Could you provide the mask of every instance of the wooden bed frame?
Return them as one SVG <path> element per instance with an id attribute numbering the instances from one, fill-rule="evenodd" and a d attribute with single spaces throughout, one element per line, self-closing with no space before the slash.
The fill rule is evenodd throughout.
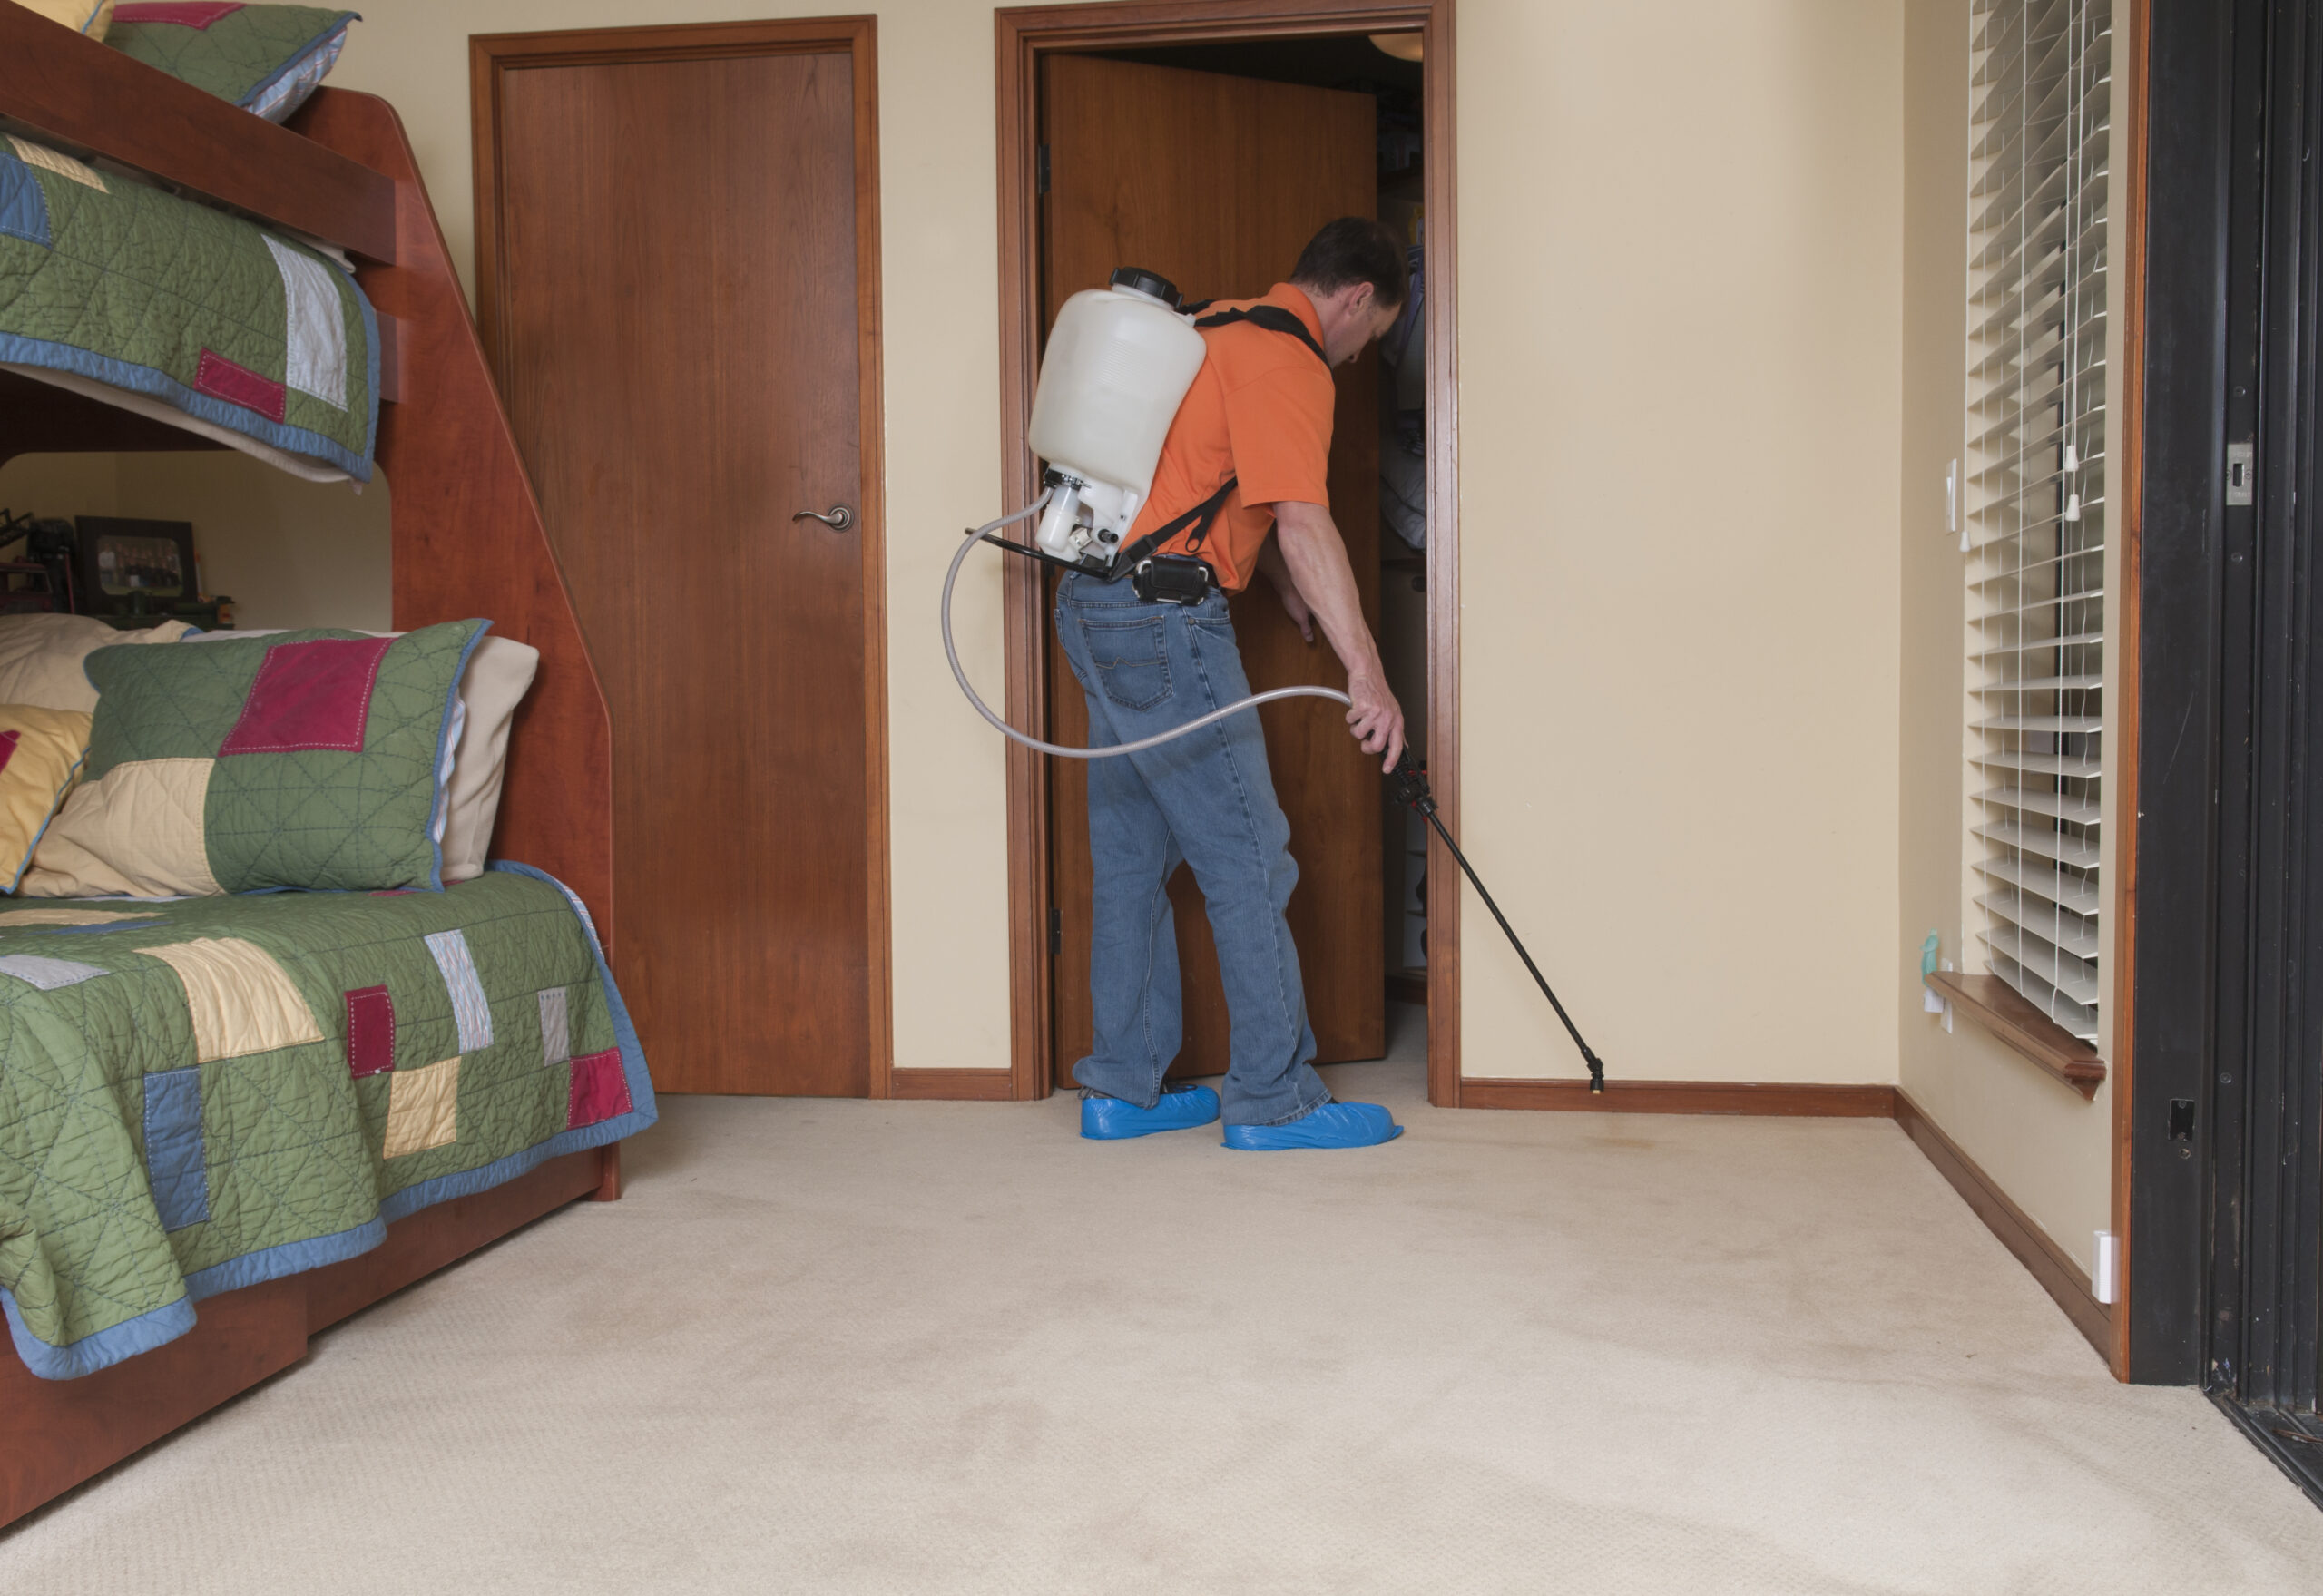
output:
<path id="1" fill-rule="evenodd" d="M 287 127 L 278 127 L 19 6 L 0 5 L 0 123 L 78 155 L 105 157 L 197 197 L 346 248 L 381 319 L 384 380 L 376 460 L 392 492 L 393 624 L 400 630 L 479 614 L 541 651 L 537 679 L 515 719 L 494 852 L 547 869 L 583 897 L 603 934 L 612 926 L 611 730 L 605 702 L 459 284 L 398 117 L 381 99 L 321 89 Z M 574 1199 L 620 1196 L 619 1145 L 563 1157 L 499 1188 L 435 1206 L 393 1224 L 381 1248 L 333 1266 L 204 1299 L 196 1328 L 172 1343 L 78 1381 L 34 1378 L 11 1351 L 0 1352 L 0 1524 L 5 1524 L 304 1356 L 308 1337 Z M 215 449 L 209 440 L 10 374 L 0 373 L 0 464 L 29 452 Z"/>

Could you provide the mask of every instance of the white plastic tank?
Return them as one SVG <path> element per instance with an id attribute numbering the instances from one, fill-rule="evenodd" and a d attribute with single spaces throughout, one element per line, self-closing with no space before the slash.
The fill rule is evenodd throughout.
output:
<path id="1" fill-rule="evenodd" d="M 1178 293 L 1165 279 L 1127 267 L 1113 273 L 1111 288 L 1075 294 L 1063 307 L 1049 338 L 1027 433 L 1030 448 L 1063 479 L 1044 513 L 1034 542 L 1059 559 L 1110 561 L 1145 502 L 1167 431 L 1205 356 L 1204 338 L 1177 309 Z"/>

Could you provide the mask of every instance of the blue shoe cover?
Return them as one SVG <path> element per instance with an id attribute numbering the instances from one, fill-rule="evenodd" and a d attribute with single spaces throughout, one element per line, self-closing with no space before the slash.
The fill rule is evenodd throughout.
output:
<path id="1" fill-rule="evenodd" d="M 1289 1123 L 1261 1126 L 1231 1125 L 1224 1131 L 1224 1146 L 1230 1149 L 1254 1150 L 1370 1147 L 1394 1140 L 1404 1132 L 1387 1109 L 1377 1104 L 1328 1102 Z"/>
<path id="2" fill-rule="evenodd" d="M 1220 1113 L 1218 1093 L 1205 1085 L 1166 1089 L 1155 1106 L 1145 1109 L 1125 1100 L 1088 1096 L 1082 1102 L 1082 1137 L 1093 1140 L 1119 1140 L 1198 1127 L 1215 1121 Z"/>

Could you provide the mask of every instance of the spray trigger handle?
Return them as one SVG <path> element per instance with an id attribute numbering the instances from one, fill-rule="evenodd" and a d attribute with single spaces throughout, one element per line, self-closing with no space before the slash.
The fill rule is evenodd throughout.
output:
<path id="1" fill-rule="evenodd" d="M 1436 806 L 1424 768 L 1415 759 L 1411 749 L 1407 746 L 1401 752 L 1389 778 L 1396 801 L 1426 817 L 1433 817 L 1436 812 Z"/>

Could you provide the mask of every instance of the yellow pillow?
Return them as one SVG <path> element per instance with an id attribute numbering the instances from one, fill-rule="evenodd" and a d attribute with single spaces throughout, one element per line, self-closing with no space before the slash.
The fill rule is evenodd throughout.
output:
<path id="1" fill-rule="evenodd" d="M 0 704 L 0 877 L 5 877 L 5 890 L 14 892 L 50 821 L 77 781 L 85 759 L 93 716 L 88 712 Z"/>
<path id="2" fill-rule="evenodd" d="M 95 39 L 102 40 L 106 36 L 116 0 L 16 0 L 30 9 Z"/>

